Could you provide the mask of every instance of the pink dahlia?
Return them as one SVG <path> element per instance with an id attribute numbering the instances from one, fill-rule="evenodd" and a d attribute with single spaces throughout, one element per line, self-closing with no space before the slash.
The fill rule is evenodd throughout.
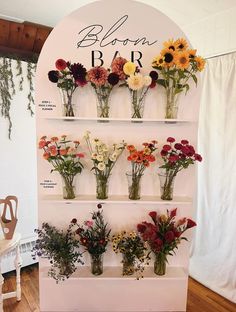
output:
<path id="1" fill-rule="evenodd" d="M 88 71 L 88 80 L 97 86 L 101 86 L 105 84 L 107 82 L 108 74 L 108 69 L 107 71 L 104 67 L 98 66 L 96 66 Z"/>
<path id="2" fill-rule="evenodd" d="M 126 59 L 121 57 L 118 57 L 116 58 L 112 61 L 111 66 L 112 72 L 117 74 L 118 75 L 120 80 L 124 80 L 126 77 L 125 73 L 123 71 L 123 67 L 126 62 L 127 64 L 127 60 Z"/>

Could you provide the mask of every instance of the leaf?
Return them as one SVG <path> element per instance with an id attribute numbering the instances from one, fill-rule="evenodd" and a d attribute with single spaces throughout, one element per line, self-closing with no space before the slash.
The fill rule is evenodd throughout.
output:
<path id="1" fill-rule="evenodd" d="M 166 88 L 168 86 L 168 82 L 166 80 L 162 79 L 157 79 L 157 84 L 158 84 Z"/>
<path id="2" fill-rule="evenodd" d="M 192 77 L 197 87 L 197 83 L 198 81 L 196 75 L 192 75 Z"/>

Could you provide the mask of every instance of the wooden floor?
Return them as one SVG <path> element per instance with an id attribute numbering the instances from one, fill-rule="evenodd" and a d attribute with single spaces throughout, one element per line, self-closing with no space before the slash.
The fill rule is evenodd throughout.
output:
<path id="1" fill-rule="evenodd" d="M 187 312 L 225 312 L 229 311 L 232 312 L 236 312 L 236 304 L 234 304 L 198 283 L 194 280 L 190 278 L 189 282 Z M 10 299 L 4 300 L 4 312 L 39 312 L 38 279 L 38 269 L 37 265 L 33 265 L 23 269 L 21 275 L 22 281 L 21 283 L 22 287 L 22 299 L 19 303 L 14 299 Z M 3 292 L 13 291 L 15 287 L 15 275 L 12 271 L 12 273 L 4 274 L 5 281 L 3 289 Z"/>

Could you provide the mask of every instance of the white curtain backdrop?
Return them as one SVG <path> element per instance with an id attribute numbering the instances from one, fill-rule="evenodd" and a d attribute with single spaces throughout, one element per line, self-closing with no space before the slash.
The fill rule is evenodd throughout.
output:
<path id="1" fill-rule="evenodd" d="M 190 275 L 204 285 L 232 301 L 236 303 L 236 53 L 213 58 L 208 60 L 206 69 L 203 73 L 202 82 L 202 95 L 200 108 L 199 129 L 199 151 L 203 157 L 203 161 L 198 167 L 198 206 L 196 216 L 198 225 L 196 229 L 194 242 L 192 248 L 192 254 L 190 264 Z"/>

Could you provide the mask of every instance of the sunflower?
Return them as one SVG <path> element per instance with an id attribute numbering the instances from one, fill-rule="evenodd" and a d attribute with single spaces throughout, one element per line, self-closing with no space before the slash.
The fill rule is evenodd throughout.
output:
<path id="1" fill-rule="evenodd" d="M 164 62 L 164 66 L 165 66 L 169 67 L 174 65 L 175 59 L 175 53 L 172 49 L 168 49 L 166 48 L 161 51 L 161 55 L 163 56 Z"/>
<path id="2" fill-rule="evenodd" d="M 201 71 L 204 69 L 206 61 L 201 57 L 200 56 L 196 56 L 194 60 L 196 61 L 197 67 L 198 70 Z"/>
<path id="3" fill-rule="evenodd" d="M 189 53 L 189 57 L 190 59 L 194 59 L 196 55 L 197 50 L 195 49 L 191 49 L 186 51 Z"/>
<path id="4" fill-rule="evenodd" d="M 187 39 L 182 38 L 178 38 L 180 39 L 177 39 L 175 43 L 177 50 L 182 51 L 187 49 L 188 48 L 188 44 L 186 40 Z"/>
<path id="5" fill-rule="evenodd" d="M 174 51 L 176 50 L 176 40 L 175 42 L 173 38 L 171 39 L 170 39 L 162 44 L 165 46 L 163 47 Z"/>
<path id="6" fill-rule="evenodd" d="M 164 59 L 163 56 L 159 55 L 160 56 L 155 57 L 152 63 L 152 66 L 155 67 L 163 67 L 164 63 Z"/>
<path id="7" fill-rule="evenodd" d="M 190 61 L 189 59 L 189 55 L 188 51 L 181 51 L 177 53 L 176 58 L 176 67 L 183 70 L 183 69 L 187 69 L 189 66 Z"/>

